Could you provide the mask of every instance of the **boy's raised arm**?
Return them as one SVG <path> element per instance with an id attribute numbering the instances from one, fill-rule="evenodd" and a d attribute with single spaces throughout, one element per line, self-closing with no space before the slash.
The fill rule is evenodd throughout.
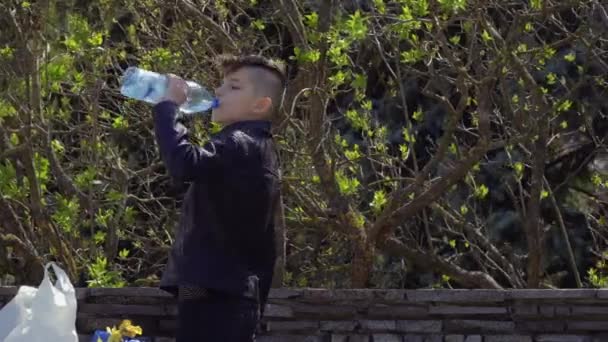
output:
<path id="1" fill-rule="evenodd" d="M 230 151 L 225 141 L 210 141 L 202 147 L 192 145 L 188 140 L 188 131 L 185 126 L 180 123 L 176 120 L 176 116 L 178 108 L 176 104 L 170 101 L 163 101 L 154 106 L 153 110 L 154 114 L 154 125 L 155 135 L 160 151 L 161 156 L 170 175 L 176 180 L 185 182 L 192 181 L 197 178 L 205 177 L 211 169 L 218 167 L 223 159 Z"/>

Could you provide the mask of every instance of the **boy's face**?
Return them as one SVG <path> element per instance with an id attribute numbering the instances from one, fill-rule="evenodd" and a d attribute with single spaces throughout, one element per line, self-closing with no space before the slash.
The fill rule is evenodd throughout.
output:
<path id="1" fill-rule="evenodd" d="M 239 121 L 258 119 L 267 111 L 266 102 L 271 99 L 257 96 L 255 90 L 255 83 L 253 79 L 254 72 L 249 67 L 241 67 L 233 72 L 226 74 L 220 87 L 215 90 L 215 94 L 219 101 L 219 107 L 212 109 L 212 120 L 225 125 Z"/>

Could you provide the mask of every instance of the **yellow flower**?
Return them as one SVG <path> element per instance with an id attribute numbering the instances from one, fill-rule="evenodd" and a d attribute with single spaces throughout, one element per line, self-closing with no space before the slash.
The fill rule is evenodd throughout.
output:
<path id="1" fill-rule="evenodd" d="M 128 337 L 132 338 L 138 335 L 141 335 L 143 331 L 142 332 L 142 327 L 133 325 L 131 321 L 129 320 L 123 320 L 120 325 L 119 329 L 122 335 Z"/>
<path id="2" fill-rule="evenodd" d="M 121 342 L 122 338 L 121 331 L 114 326 L 111 328 L 106 328 L 106 330 L 110 335 L 108 342 Z"/>

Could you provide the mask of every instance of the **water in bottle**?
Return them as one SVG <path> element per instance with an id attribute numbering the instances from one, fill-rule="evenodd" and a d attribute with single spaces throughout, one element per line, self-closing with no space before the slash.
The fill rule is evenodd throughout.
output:
<path id="1" fill-rule="evenodd" d="M 168 82 L 168 77 L 165 75 L 145 70 L 135 67 L 129 67 L 125 72 L 122 78 L 121 92 L 124 96 L 154 104 L 158 103 L 166 94 Z M 179 107 L 180 111 L 187 114 L 207 111 L 212 108 L 216 108 L 219 104 L 216 98 L 202 86 L 192 81 L 186 81 L 188 88 L 187 101 Z"/>

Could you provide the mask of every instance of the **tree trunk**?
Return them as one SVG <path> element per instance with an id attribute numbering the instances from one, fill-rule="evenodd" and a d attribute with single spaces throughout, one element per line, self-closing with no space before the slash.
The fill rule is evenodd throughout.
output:
<path id="1" fill-rule="evenodd" d="M 368 287 L 371 273 L 373 266 L 375 251 L 375 247 L 369 240 L 366 234 L 362 234 L 355 240 L 355 244 L 353 250 L 354 253 L 351 265 L 351 288 L 364 288 Z"/>
<path id="2" fill-rule="evenodd" d="M 276 254 L 277 257 L 274 268 L 274 274 L 272 283 L 272 287 L 275 288 L 282 287 L 283 285 L 286 263 L 286 230 L 284 212 L 283 199 L 281 194 L 278 200 L 278 204 L 274 214 L 274 225 L 275 233 L 274 231 Z"/>
<path id="3" fill-rule="evenodd" d="M 525 224 L 528 249 L 527 278 L 527 284 L 528 288 L 536 288 L 540 287 L 543 272 L 542 266 L 544 250 L 543 245 L 543 233 L 542 220 L 540 216 L 540 205 L 542 188 L 545 170 L 547 131 L 548 122 L 544 119 L 538 121 L 539 127 L 539 135 L 534 143 L 533 164 L 531 183 L 530 198 L 528 204 Z"/>

